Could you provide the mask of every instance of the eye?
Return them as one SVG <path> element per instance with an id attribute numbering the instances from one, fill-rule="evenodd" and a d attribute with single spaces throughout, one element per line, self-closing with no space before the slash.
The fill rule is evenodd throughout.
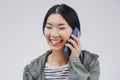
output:
<path id="1" fill-rule="evenodd" d="M 65 29 L 65 27 L 61 27 L 58 29 L 63 30 Z"/>
<path id="2" fill-rule="evenodd" d="M 46 26 L 47 29 L 52 29 L 52 27 L 50 26 Z"/>

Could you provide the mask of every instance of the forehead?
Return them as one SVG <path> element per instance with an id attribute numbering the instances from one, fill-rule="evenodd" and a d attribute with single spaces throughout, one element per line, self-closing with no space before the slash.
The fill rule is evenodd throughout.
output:
<path id="1" fill-rule="evenodd" d="M 67 22 L 61 14 L 55 13 L 50 15 L 49 15 L 47 19 L 46 23 L 67 23 Z"/>

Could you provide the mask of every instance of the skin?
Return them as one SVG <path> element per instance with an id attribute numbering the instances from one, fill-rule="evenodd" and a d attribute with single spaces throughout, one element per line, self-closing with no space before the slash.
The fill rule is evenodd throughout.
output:
<path id="1" fill-rule="evenodd" d="M 53 13 L 55 14 L 52 14 L 48 17 L 45 27 L 44 31 L 45 37 L 47 41 L 48 44 L 52 50 L 52 54 L 49 55 L 46 62 L 47 64 L 57 67 L 62 66 L 68 63 L 69 59 L 75 57 L 79 57 L 81 51 L 80 42 L 80 37 L 78 32 L 78 37 L 75 36 L 71 34 L 73 30 L 72 29 L 65 19 L 59 14 L 57 13 Z M 64 49 L 66 45 L 67 46 L 71 49 L 71 54 L 70 56 L 66 56 L 64 53 Z M 68 41 L 72 43 L 74 45 L 72 46 L 69 44 L 67 44 Z M 74 38 L 74 40 L 70 39 L 69 40 L 70 36 Z"/>

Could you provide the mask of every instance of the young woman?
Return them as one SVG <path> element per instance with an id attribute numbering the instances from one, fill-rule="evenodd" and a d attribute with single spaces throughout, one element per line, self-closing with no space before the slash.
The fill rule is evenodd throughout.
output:
<path id="1" fill-rule="evenodd" d="M 77 27 L 80 31 L 80 25 L 78 17 L 74 9 L 73 9 L 69 6 L 65 4 L 60 4 L 62 5 L 56 5 L 50 8 L 47 13 L 44 19 L 43 26 L 43 33 L 47 41 L 47 42 L 51 49 L 47 51 L 46 52 L 46 53 L 33 60 L 32 62 L 25 67 L 23 76 L 23 80 L 99 80 L 99 75 L 100 73 L 98 57 L 96 54 L 93 54 L 85 50 L 83 50 L 81 49 L 80 38 L 80 33 L 78 33 L 78 36 L 71 35 L 75 27 Z M 64 49 L 66 46 L 71 50 L 71 54 L 69 56 L 64 53 Z M 68 42 L 70 43 L 72 44 L 68 44 Z M 72 37 L 73 39 L 69 38 Z"/>

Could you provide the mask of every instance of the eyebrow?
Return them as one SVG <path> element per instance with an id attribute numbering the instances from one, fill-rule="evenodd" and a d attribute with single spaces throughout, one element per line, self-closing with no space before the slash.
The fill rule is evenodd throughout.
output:
<path id="1" fill-rule="evenodd" d="M 63 23 L 59 23 L 61 24 L 58 24 L 58 26 L 62 26 L 66 24 Z"/>
<path id="2" fill-rule="evenodd" d="M 51 23 L 47 23 L 45 24 L 52 25 Z"/>
<path id="3" fill-rule="evenodd" d="M 56 25 L 61 26 L 66 25 L 63 23 L 60 23 Z M 51 23 L 47 23 L 45 24 L 52 25 Z"/>

